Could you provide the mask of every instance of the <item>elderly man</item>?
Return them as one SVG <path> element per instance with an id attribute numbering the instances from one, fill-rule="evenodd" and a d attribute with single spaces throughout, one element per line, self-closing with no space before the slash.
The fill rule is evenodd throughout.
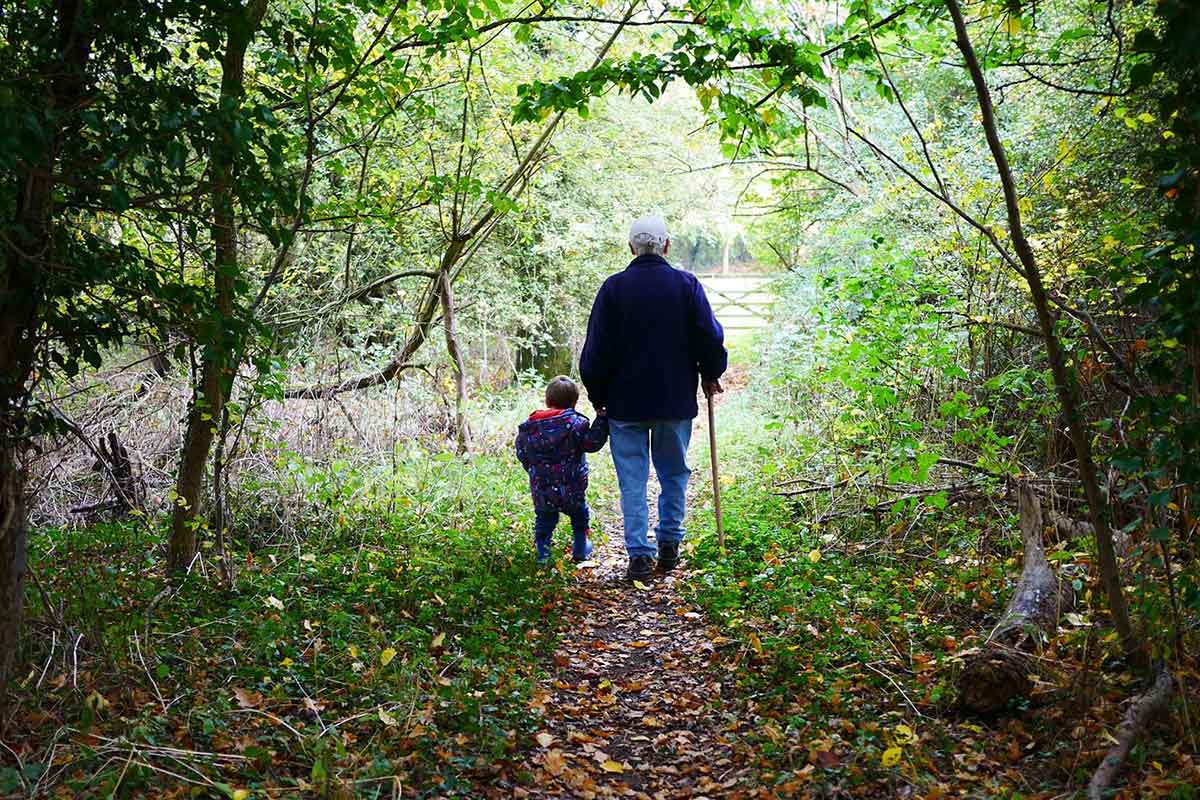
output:
<path id="1" fill-rule="evenodd" d="M 620 489 L 629 580 L 649 579 L 654 567 L 656 549 L 648 540 L 648 511 L 646 489 L 651 460 L 661 487 L 656 534 L 658 568 L 665 573 L 678 563 L 690 469 L 686 457 L 694 418 L 698 412 L 696 396 L 698 378 L 707 396 L 723 390 L 718 380 L 728 366 L 722 328 L 715 318 L 702 286 L 693 274 L 673 268 L 666 260 L 670 242 L 665 224 L 658 216 L 645 216 L 632 223 L 627 241 L 634 258 L 625 270 L 606 279 L 594 301 L 580 363 L 581 376 L 593 406 L 606 410 L 610 421 L 610 445 Z"/>

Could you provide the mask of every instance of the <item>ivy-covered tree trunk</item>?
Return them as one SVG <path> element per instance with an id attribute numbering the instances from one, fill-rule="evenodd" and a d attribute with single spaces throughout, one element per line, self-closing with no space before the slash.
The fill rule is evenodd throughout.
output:
<path id="1" fill-rule="evenodd" d="M 0 699 L 4 695 L 13 670 L 22 625 L 24 588 L 27 565 L 27 523 L 24 504 L 25 478 L 20 466 L 20 452 L 27 433 L 24 406 L 35 356 L 34 345 L 39 305 L 41 301 L 44 270 L 39 261 L 51 249 L 50 216 L 51 172 L 48 164 L 29 171 L 22 182 L 15 221 L 6 235 L 5 272 L 0 289 L 0 413 Z"/>
<path id="2" fill-rule="evenodd" d="M 94 30 L 82 0 L 60 0 L 54 7 L 54 60 L 47 65 L 44 124 L 45 151 L 42 160 L 30 164 L 7 185 L 14 186 L 13 217 L 4 230 L 3 274 L 0 278 L 0 705 L 14 672 L 23 616 L 24 585 L 27 568 L 27 524 L 25 502 L 26 481 L 20 465 L 21 449 L 29 433 L 25 409 L 30 377 L 34 369 L 40 310 L 45 300 L 47 263 L 53 260 L 53 200 L 56 159 L 63 133 L 64 110 L 76 108 L 85 92 L 87 64 Z"/>
<path id="3" fill-rule="evenodd" d="M 236 150 L 232 126 L 244 94 L 244 63 L 247 50 L 266 11 L 267 0 L 252 0 L 231 14 L 225 53 L 222 60 L 222 77 L 219 106 L 228 116 L 210 157 L 212 212 L 211 236 L 214 244 L 214 284 L 216 317 L 203 351 L 199 382 L 193 387 L 176 486 L 176 498 L 172 513 L 172 528 L 168 551 L 168 568 L 173 572 L 188 570 L 197 553 L 196 530 L 205 469 L 232 380 L 232 354 L 237 352 L 238 323 L 235 319 L 235 285 L 239 267 L 235 204 Z"/>
<path id="4" fill-rule="evenodd" d="M 1092 524 L 1099 557 L 1100 574 L 1114 626 L 1127 653 L 1135 656 L 1142 648 L 1130 621 L 1108 515 L 1108 502 L 1101 493 L 1090 441 L 1080 408 L 1079 391 L 1075 376 L 1067 368 L 1039 267 L 1023 229 L 1016 188 L 996 124 L 991 96 L 968 33 L 958 0 L 945 0 L 956 30 L 956 42 L 974 84 L 986 138 L 999 174 L 1005 201 L 1010 237 L 1035 307 L 1058 399 L 1067 423 L 1068 431 L 1088 505 L 1089 520 Z"/>

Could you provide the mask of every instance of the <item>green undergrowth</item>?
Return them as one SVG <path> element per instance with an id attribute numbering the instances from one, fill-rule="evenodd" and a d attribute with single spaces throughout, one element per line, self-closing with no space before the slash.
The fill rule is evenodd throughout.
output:
<path id="1" fill-rule="evenodd" d="M 539 656 L 551 647 L 564 584 L 559 571 L 537 571 L 532 562 L 524 475 L 503 457 L 412 456 L 397 471 L 355 473 L 365 491 L 309 529 L 276 534 L 265 547 L 247 535 L 235 542 L 236 585 L 224 589 L 214 571 L 211 541 L 191 577 L 163 595 L 159 532 L 138 524 L 41 531 L 32 538 L 29 662 L 36 665 L 20 687 L 17 737 L 6 741 L 24 755 L 21 766 L 0 773 L 0 794 L 30 790 L 35 783 L 69 797 L 136 797 L 152 787 L 175 786 L 205 796 L 242 797 L 272 788 L 335 796 L 375 797 L 470 794 L 470 776 L 512 750 L 531 722 L 528 705 Z M 306 465 L 315 481 L 325 468 Z"/>
<path id="2" fill-rule="evenodd" d="M 1088 659 L 1116 650 L 1106 628 L 1093 628 L 1089 609 L 1095 588 L 1081 585 L 1087 602 L 1065 620 L 1058 638 L 1049 644 L 1034 694 L 993 718 L 968 717 L 956 707 L 956 680 L 1003 608 L 1020 565 L 1015 518 L 991 504 L 915 509 L 903 505 L 878 517 L 861 515 L 819 525 L 813 503 L 777 495 L 778 468 L 789 457 L 766 429 L 760 412 L 748 398 L 726 403 L 719 415 L 723 481 L 722 501 L 727 550 L 718 549 L 707 482 L 688 547 L 694 573 L 687 590 L 717 624 L 725 643 L 725 667 L 747 705 L 746 741 L 760 754 L 766 779 L 784 796 L 1048 797 L 1085 784 L 1099 757 L 1090 755 L 1118 720 L 1114 705 L 1098 711 L 1074 699 Z M 1192 797 L 1187 779 L 1171 779 L 1175 756 L 1160 740 L 1137 750 L 1134 761 L 1143 781 L 1159 781 L 1165 795 Z M 1132 691 L 1119 668 L 1090 674 L 1094 695 L 1124 698 Z M 1052 548 L 1051 558 L 1059 568 L 1091 559 L 1083 542 L 1064 542 Z"/>

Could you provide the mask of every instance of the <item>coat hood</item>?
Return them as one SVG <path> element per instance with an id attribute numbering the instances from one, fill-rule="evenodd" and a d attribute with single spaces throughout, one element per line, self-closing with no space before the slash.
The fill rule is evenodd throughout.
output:
<path id="1" fill-rule="evenodd" d="M 528 439 L 528 450 L 531 455 L 551 454 L 557 452 L 565 440 L 573 436 L 573 426 L 576 418 L 582 416 L 573 409 L 547 409 L 533 413 L 525 422 L 520 424 L 519 430 L 530 435 Z"/>

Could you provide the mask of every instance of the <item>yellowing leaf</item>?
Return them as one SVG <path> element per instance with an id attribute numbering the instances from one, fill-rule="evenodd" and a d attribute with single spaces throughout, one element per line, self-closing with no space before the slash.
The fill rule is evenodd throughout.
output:
<path id="1" fill-rule="evenodd" d="M 822 555 L 820 549 L 814 549 L 808 553 L 808 559 L 813 563 L 818 563 L 821 559 Z"/>
<path id="2" fill-rule="evenodd" d="M 439 632 L 432 640 L 430 644 L 430 649 L 436 649 L 442 647 L 445 639 L 445 632 Z"/>
<path id="3" fill-rule="evenodd" d="M 885 750 L 881 757 L 882 766 L 887 767 L 892 767 L 896 765 L 900 762 L 902 754 L 902 749 L 896 745 Z"/>
<path id="4" fill-rule="evenodd" d="M 231 796 L 232 800 L 248 800 L 246 799 L 252 796 L 250 790 L 244 789 L 237 789 L 232 791 Z"/>
<path id="5" fill-rule="evenodd" d="M 397 653 L 396 648 L 388 647 L 380 653 L 380 662 L 382 666 L 386 666 L 393 660 Z"/>
<path id="6" fill-rule="evenodd" d="M 563 771 L 565 767 L 565 761 L 562 751 L 558 749 L 552 749 L 547 752 L 543 758 L 543 763 L 546 769 L 551 775 L 556 776 L 560 775 Z"/>
<path id="7" fill-rule="evenodd" d="M 638 589 L 642 591 L 648 590 L 649 588 L 646 584 L 638 580 L 634 580 L 633 585 Z"/>
<path id="8" fill-rule="evenodd" d="M 911 743 L 916 741 L 918 737 L 914 731 L 909 726 L 902 724 L 895 726 L 895 732 L 899 741 L 906 743 Z"/>
<path id="9" fill-rule="evenodd" d="M 380 707 L 378 711 L 378 719 L 384 724 L 389 727 L 395 727 L 399 724 L 394 716 L 387 712 L 384 708 Z"/>
<path id="10" fill-rule="evenodd" d="M 355 645 L 352 644 L 348 646 L 348 652 L 352 658 L 357 658 L 359 654 L 359 648 Z"/>
<path id="11" fill-rule="evenodd" d="M 1008 34 L 1013 35 L 1019 34 L 1022 28 L 1022 23 L 1020 18 L 1016 16 L 1009 16 L 1006 21 L 1006 30 Z"/>
<path id="12" fill-rule="evenodd" d="M 622 764 L 612 759 L 607 759 L 601 766 L 604 771 L 614 773 L 623 773 L 624 769 Z"/>
<path id="13" fill-rule="evenodd" d="M 748 637 L 751 646 L 757 655 L 762 656 L 763 654 L 763 647 L 760 639 L 755 633 L 750 633 Z"/>

